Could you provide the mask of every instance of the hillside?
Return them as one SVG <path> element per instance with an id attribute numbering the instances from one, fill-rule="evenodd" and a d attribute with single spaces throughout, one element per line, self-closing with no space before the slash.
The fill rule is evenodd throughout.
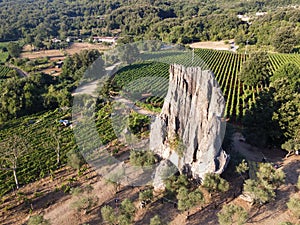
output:
<path id="1" fill-rule="evenodd" d="M 300 10 L 300 0 L 189 0 L 135 0 L 65 0 L 0 0 L 0 225 L 146 225 L 216 224 L 225 225 L 300 225 Z"/>

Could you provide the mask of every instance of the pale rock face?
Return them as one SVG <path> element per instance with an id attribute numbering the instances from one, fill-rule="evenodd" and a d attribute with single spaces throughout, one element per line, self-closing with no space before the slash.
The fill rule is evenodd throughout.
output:
<path id="1" fill-rule="evenodd" d="M 202 71 L 200 67 L 190 67 L 186 68 L 180 65 L 171 65 L 170 71 L 169 89 L 163 106 L 162 111 L 151 126 L 150 143 L 150 149 L 159 155 L 164 159 L 171 161 L 179 170 L 189 174 L 194 178 L 203 178 L 205 174 L 209 172 L 222 173 L 229 159 L 228 155 L 222 150 L 221 146 L 225 132 L 226 125 L 223 116 L 225 108 L 225 101 L 218 84 L 212 72 L 206 70 Z M 184 147 L 184 152 L 181 158 L 169 144 L 174 138 L 181 142 Z"/>

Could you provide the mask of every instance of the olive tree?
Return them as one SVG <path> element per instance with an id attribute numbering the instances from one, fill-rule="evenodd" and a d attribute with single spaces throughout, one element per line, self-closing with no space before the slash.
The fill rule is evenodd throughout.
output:
<path id="1" fill-rule="evenodd" d="M 13 172 L 14 180 L 15 180 L 16 188 L 19 189 L 19 182 L 17 174 L 17 171 L 19 167 L 19 161 L 20 159 L 28 149 L 28 144 L 26 144 L 24 139 L 20 136 L 16 135 L 12 135 L 11 137 L 1 142 L 0 143 L 0 148 L 2 151 L 0 157 L 0 170 L 4 170 L 11 171 Z"/>

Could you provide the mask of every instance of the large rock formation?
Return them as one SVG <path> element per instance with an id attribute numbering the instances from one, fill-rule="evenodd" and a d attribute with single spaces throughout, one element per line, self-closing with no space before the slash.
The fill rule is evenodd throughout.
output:
<path id="1" fill-rule="evenodd" d="M 169 89 L 161 113 L 156 119 L 151 127 L 150 142 L 150 149 L 162 157 L 163 159 L 171 161 L 179 170 L 190 175 L 196 179 L 201 178 L 208 172 L 222 173 L 228 161 L 228 157 L 221 147 L 225 131 L 225 123 L 223 116 L 225 105 L 225 101 L 218 84 L 214 77 L 213 73 L 207 70 L 203 71 L 198 67 L 192 67 L 186 68 L 179 65 L 171 65 L 170 71 Z M 154 186 L 159 186 L 160 179 L 156 178 Z"/>

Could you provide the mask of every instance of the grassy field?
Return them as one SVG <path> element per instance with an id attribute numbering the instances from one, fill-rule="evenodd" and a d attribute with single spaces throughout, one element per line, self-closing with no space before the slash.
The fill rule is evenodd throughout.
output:
<path id="1" fill-rule="evenodd" d="M 4 63 L 6 60 L 8 56 L 8 52 L 3 52 L 3 51 L 2 49 L 6 47 L 7 47 L 8 43 L 9 42 L 0 42 L 0 63 Z"/>

